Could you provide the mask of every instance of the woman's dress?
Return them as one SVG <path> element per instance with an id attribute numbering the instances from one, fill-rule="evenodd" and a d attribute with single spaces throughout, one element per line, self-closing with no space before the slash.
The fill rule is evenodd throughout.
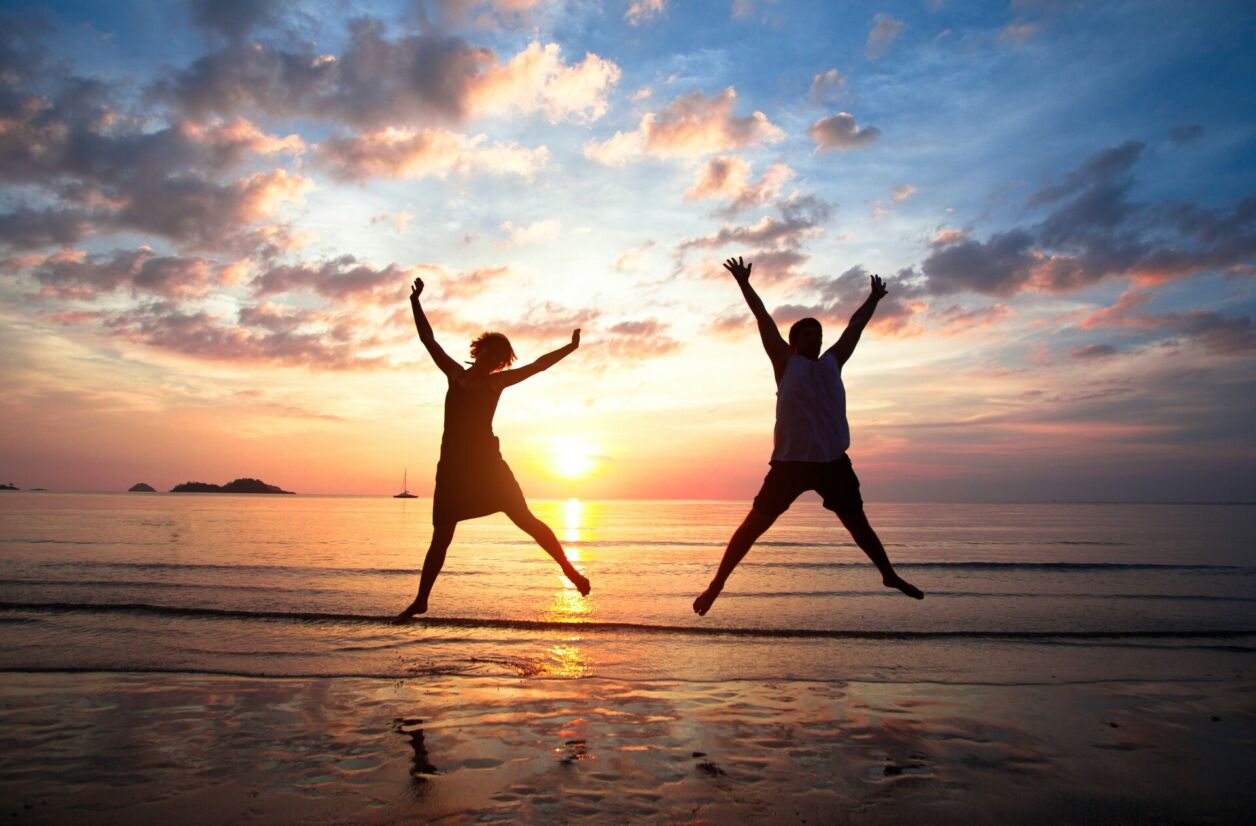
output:
<path id="1" fill-rule="evenodd" d="M 523 495 L 510 469 L 500 454 L 499 441 L 492 431 L 492 421 L 502 388 L 490 381 L 472 382 L 465 371 L 450 379 L 444 407 L 444 429 L 433 497 L 433 524 L 450 523 L 526 506 Z"/>

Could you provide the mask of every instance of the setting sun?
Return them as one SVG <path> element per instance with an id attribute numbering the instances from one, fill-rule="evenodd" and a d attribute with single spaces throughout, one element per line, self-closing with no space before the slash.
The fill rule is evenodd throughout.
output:
<path id="1" fill-rule="evenodd" d="M 577 479 L 586 477 L 596 469 L 595 451 L 588 441 L 578 437 L 563 437 L 554 440 L 551 449 L 551 466 L 554 473 L 558 476 L 569 479 Z"/>

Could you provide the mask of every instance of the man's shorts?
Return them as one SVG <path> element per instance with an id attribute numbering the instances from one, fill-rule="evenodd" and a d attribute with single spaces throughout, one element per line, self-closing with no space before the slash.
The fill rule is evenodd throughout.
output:
<path id="1" fill-rule="evenodd" d="M 786 511 L 797 497 L 804 491 L 813 490 L 821 495 L 824 507 L 839 514 L 862 511 L 863 505 L 859 481 L 847 456 L 843 454 L 840 459 L 826 463 L 814 462 L 774 461 L 753 504 L 753 510 L 776 518 Z"/>

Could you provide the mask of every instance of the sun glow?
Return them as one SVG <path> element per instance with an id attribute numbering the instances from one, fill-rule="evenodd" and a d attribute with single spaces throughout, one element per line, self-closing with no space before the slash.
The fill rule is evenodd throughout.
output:
<path id="1" fill-rule="evenodd" d="M 579 437 L 561 437 L 554 440 L 551 450 L 551 466 L 555 474 L 565 479 L 578 479 L 586 477 L 596 469 L 595 451 L 588 441 Z"/>

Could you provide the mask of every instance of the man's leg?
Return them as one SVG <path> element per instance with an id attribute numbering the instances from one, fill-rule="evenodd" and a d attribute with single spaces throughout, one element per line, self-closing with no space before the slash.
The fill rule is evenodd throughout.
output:
<path id="1" fill-rule="evenodd" d="M 586 596 L 590 593 L 591 587 L 589 580 L 576 570 L 567 558 L 563 549 L 552 530 L 529 510 L 526 505 L 506 511 L 506 515 L 521 529 L 535 540 L 560 566 L 567 577 L 577 588 L 582 595 Z"/>
<path id="2" fill-rule="evenodd" d="M 435 582 L 444 564 L 447 549 L 453 538 L 456 522 L 435 524 L 431 541 L 422 569 L 418 594 L 413 602 L 394 619 L 395 624 L 405 623 L 413 616 L 427 611 L 429 597 Z"/>
<path id="3" fill-rule="evenodd" d="M 916 599 L 923 599 L 923 592 L 897 575 L 878 536 L 870 525 L 862 508 L 836 512 L 839 518 L 857 544 L 878 568 L 882 575 L 884 586 L 898 589 L 907 595 Z"/>
<path id="4" fill-rule="evenodd" d="M 707 613 L 722 590 L 729 576 L 759 537 L 771 527 L 777 517 L 774 513 L 757 511 L 752 509 L 731 537 L 716 574 L 706 591 L 696 598 L 693 604 L 693 610 L 702 617 Z"/>

